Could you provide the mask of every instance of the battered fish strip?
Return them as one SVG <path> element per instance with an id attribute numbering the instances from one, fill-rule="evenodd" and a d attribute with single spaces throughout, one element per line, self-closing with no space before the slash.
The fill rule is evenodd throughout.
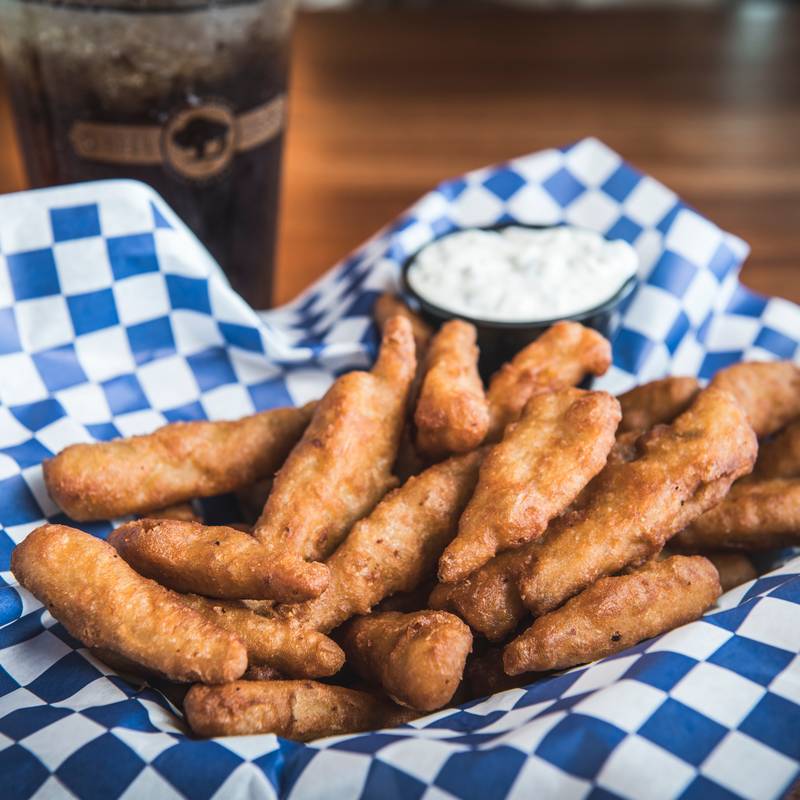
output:
<path id="1" fill-rule="evenodd" d="M 568 517 L 554 526 L 543 547 L 523 569 L 518 585 L 525 606 L 537 616 L 550 611 L 603 576 L 612 575 L 631 565 L 642 564 L 662 549 L 666 541 L 723 498 L 735 480 L 751 471 L 757 454 L 757 440 L 739 403 L 725 390 L 710 388 L 700 393 L 692 405 L 669 426 L 656 427 L 639 442 L 643 455 L 632 462 L 609 467 L 599 478 L 593 495 L 574 519 Z"/>
<path id="2" fill-rule="evenodd" d="M 480 633 L 491 642 L 504 641 L 527 614 L 517 586 L 517 579 L 526 563 L 530 561 L 541 546 L 541 542 L 535 541 L 515 550 L 507 551 L 495 557 L 464 579 L 455 583 L 440 583 L 430 595 L 429 606 L 433 609 L 449 610 L 458 615 L 475 631 Z"/>
<path id="3" fill-rule="evenodd" d="M 496 642 L 509 634 L 525 615 L 525 606 L 537 616 L 553 609 L 603 576 L 612 575 L 632 565 L 642 564 L 662 549 L 665 542 L 724 497 L 733 481 L 753 468 L 757 447 L 755 436 L 735 398 L 723 390 L 710 388 L 700 393 L 690 408 L 670 426 L 657 427 L 637 441 L 638 459 L 611 463 L 590 483 L 580 505 L 552 522 L 544 538 L 498 556 L 463 581 L 451 586 L 438 586 L 430 598 L 432 607 L 453 610 L 474 628 Z"/>
<path id="4" fill-rule="evenodd" d="M 619 401 L 607 393 L 569 388 L 535 396 L 528 402 L 520 420 L 509 425 L 501 442 L 491 449 L 481 465 L 477 487 L 459 523 L 458 535 L 446 549 L 439 563 L 439 577 L 442 582 L 452 583 L 463 579 L 487 562 L 498 552 L 511 549 L 541 537 L 551 520 L 567 508 L 586 485 L 603 467 L 615 441 L 614 434 L 620 419 Z"/>
<path id="5" fill-rule="evenodd" d="M 694 377 L 673 376 L 649 382 L 636 387 L 618 397 L 622 412 L 622 418 L 618 432 L 645 431 L 659 424 L 668 424 L 687 409 L 700 390 L 699 382 Z"/>
<path id="6" fill-rule="evenodd" d="M 460 320 L 451 320 L 443 325 L 432 341 L 426 358 L 424 377 L 414 417 L 417 431 L 417 448 L 431 459 L 438 459 L 450 454 L 467 452 L 479 446 L 485 437 L 489 427 L 489 411 L 482 381 L 478 372 L 478 349 L 476 343 L 477 333 L 474 325 Z"/>
<path id="7" fill-rule="evenodd" d="M 742 482 L 734 486 L 722 502 L 695 520 L 675 538 L 674 543 L 677 548 L 693 552 L 715 549 L 765 550 L 800 545 L 800 479 L 777 479 Z"/>
<path id="8" fill-rule="evenodd" d="M 461 681 L 466 660 L 472 645 L 472 635 L 468 627 L 457 617 L 446 612 L 426 610 L 408 614 L 393 612 L 376 613 L 354 619 L 347 625 L 342 642 L 348 661 L 360 676 L 371 683 L 378 683 L 396 703 L 422 711 L 431 711 L 445 706 L 452 698 Z"/>
<path id="9" fill-rule="evenodd" d="M 184 604 L 168 590 L 134 572 L 107 543 L 88 534 L 62 525 L 44 525 L 32 532 L 13 550 L 11 568 L 19 583 L 37 597 L 71 634 L 90 648 L 108 649 L 178 682 L 224 683 L 241 677 L 247 666 L 247 652 L 244 644 L 234 635 L 209 622 L 201 615 Z"/>
<path id="10" fill-rule="evenodd" d="M 405 317 L 411 323 L 416 349 L 418 362 L 422 362 L 430 341 L 434 334 L 433 329 L 420 316 L 410 309 L 408 305 L 395 295 L 389 292 L 385 292 L 378 297 L 373 308 L 373 316 L 379 329 L 382 333 L 391 317 L 400 316 Z"/>
<path id="11" fill-rule="evenodd" d="M 318 592 L 319 565 L 309 564 L 329 556 L 357 520 L 369 513 L 397 480 L 391 474 L 405 420 L 409 393 L 416 365 L 411 325 L 406 318 L 394 317 L 386 325 L 379 356 L 371 372 L 351 372 L 339 378 L 320 401 L 308 428 L 275 479 L 272 491 L 252 533 L 269 557 L 285 565 L 296 577 L 296 589 L 309 597 Z"/>
<path id="12" fill-rule="evenodd" d="M 529 399 L 534 395 L 577 385 L 589 374 L 603 375 L 611 364 L 611 348 L 609 342 L 597 332 L 578 323 L 564 321 L 555 324 L 503 366 L 491 379 L 487 394 L 490 411 L 489 441 L 496 441 L 500 439 L 507 424 L 518 419 Z"/>
<path id="13" fill-rule="evenodd" d="M 701 554 L 713 563 L 719 575 L 720 584 L 723 592 L 727 591 L 757 578 L 758 574 L 752 562 L 745 554 L 730 552 L 718 552 L 706 552 Z"/>
<path id="14" fill-rule="evenodd" d="M 760 445 L 759 453 L 752 479 L 789 478 L 795 478 L 800 477 L 800 420 L 797 420 L 776 434 L 773 439 Z"/>
<path id="15" fill-rule="evenodd" d="M 92 444 L 73 444 L 43 464 L 45 482 L 51 497 L 68 516 L 77 521 L 109 519 L 129 514 L 139 515 L 196 498 L 225 493 L 272 475 L 281 465 L 311 419 L 314 403 L 300 408 L 285 408 L 270 410 L 235 421 L 194 421 L 169 424 L 148 435 Z"/>
<path id="16" fill-rule="evenodd" d="M 250 534 L 225 526 L 208 527 L 198 523 L 173 520 L 140 519 L 121 525 L 108 537 L 108 541 L 137 572 L 179 592 L 188 592 L 221 599 L 271 599 L 292 602 L 319 595 L 328 583 L 328 568 L 321 563 L 308 564 L 304 583 L 298 584 L 295 570 L 289 562 L 275 558 Z"/>
<path id="17" fill-rule="evenodd" d="M 312 681 L 238 681 L 219 687 L 196 685 L 189 690 L 184 701 L 184 709 L 188 723 L 196 735 L 207 737 L 272 733 L 282 737 L 299 741 L 308 741 L 328 736 L 393 727 L 414 719 L 419 714 L 367 693 Z"/>
<path id="18" fill-rule="evenodd" d="M 258 614 L 237 602 L 213 600 L 195 595 L 181 595 L 180 599 L 207 620 L 232 633 L 246 646 L 248 657 L 248 670 L 257 667 L 268 667 L 288 678 L 308 678 L 329 676 L 338 672 L 344 664 L 344 653 L 338 645 L 324 634 L 292 624 L 274 615 Z"/>
<path id="19" fill-rule="evenodd" d="M 697 619 L 713 604 L 721 592 L 717 571 L 710 561 L 702 557 L 674 556 L 661 561 L 652 561 L 638 571 L 623 576 L 602 578 L 560 608 L 539 618 L 521 635 L 505 647 L 503 654 L 504 669 L 509 675 L 563 669 L 596 660 L 621 651 L 641 641 Z"/>
<path id="20" fill-rule="evenodd" d="M 726 389 L 734 395 L 743 407 L 750 423 L 759 438 L 772 434 L 800 415 L 800 366 L 788 361 L 772 362 L 744 362 L 733 365 L 718 372 L 711 381 L 710 386 Z"/>
<path id="21" fill-rule="evenodd" d="M 441 552 L 454 535 L 459 518 L 474 487 L 482 452 L 476 451 L 434 465 L 384 498 L 370 516 L 357 523 L 345 541 L 327 562 L 330 572 L 330 586 L 318 597 L 301 604 L 280 606 L 278 612 L 304 626 L 327 633 L 356 614 L 366 614 L 383 599 L 395 593 L 412 591 L 433 571 Z"/>

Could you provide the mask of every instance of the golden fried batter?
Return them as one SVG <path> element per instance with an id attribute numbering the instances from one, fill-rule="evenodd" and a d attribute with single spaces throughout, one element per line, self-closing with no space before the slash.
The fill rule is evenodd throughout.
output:
<path id="1" fill-rule="evenodd" d="M 622 418 L 619 428 L 619 433 L 647 430 L 658 424 L 668 424 L 687 409 L 696 396 L 700 389 L 698 381 L 694 377 L 672 376 L 642 384 L 619 396 L 619 400 L 622 411 Z"/>
<path id="2" fill-rule="evenodd" d="M 695 520 L 674 539 L 675 547 L 693 552 L 715 549 L 763 550 L 800 545 L 800 479 L 777 479 L 749 481 L 736 484 L 724 500 Z"/>
<path id="3" fill-rule="evenodd" d="M 759 438 L 772 434 L 800 415 L 800 366 L 788 361 L 772 362 L 742 362 L 723 369 L 714 376 L 710 385 L 728 390 L 735 396 L 745 410 L 749 421 Z"/>
<path id="4" fill-rule="evenodd" d="M 367 681 L 379 684 L 393 700 L 401 705 L 423 711 L 431 711 L 445 706 L 452 698 L 461 680 L 466 660 L 472 645 L 472 635 L 468 627 L 457 617 L 446 612 L 426 610 L 408 614 L 393 612 L 376 613 L 354 619 L 348 624 L 342 639 L 348 662 Z"/>
<path id="5" fill-rule="evenodd" d="M 629 566 L 642 564 L 660 550 L 668 539 L 725 496 L 732 482 L 752 468 L 758 444 L 739 404 L 724 390 L 706 389 L 671 426 L 658 426 L 638 441 L 639 457 L 632 461 L 611 463 L 589 484 L 580 504 L 552 522 L 543 539 L 497 556 L 465 580 L 450 587 L 438 587 L 431 597 L 432 606 L 453 610 L 478 631 L 496 642 L 508 634 L 523 617 L 525 605 L 537 616 L 551 610 L 604 575 L 613 575 Z"/>
<path id="6" fill-rule="evenodd" d="M 544 332 L 539 338 L 519 352 L 492 377 L 487 394 L 490 410 L 489 442 L 501 439 L 506 424 L 517 420 L 529 399 L 536 394 L 552 391 L 579 384 L 588 374 L 603 375 L 611 364 L 611 348 L 609 342 L 597 332 L 578 323 L 565 321 L 557 323 Z"/>
<path id="7" fill-rule="evenodd" d="M 207 621 L 204 617 L 185 605 L 168 590 L 134 572 L 109 544 L 86 533 L 61 525 L 44 525 L 32 532 L 13 550 L 11 569 L 20 583 L 39 599 L 70 633 L 89 647 L 108 649 L 179 682 L 223 683 L 241 677 L 247 666 L 247 653 L 244 645 L 236 636 Z"/>
<path id="8" fill-rule="evenodd" d="M 795 478 L 800 477 L 800 420 L 797 420 L 776 434 L 773 439 L 760 445 L 759 453 L 753 475 L 753 479 L 785 478 Z"/>
<path id="9" fill-rule="evenodd" d="M 190 594 L 180 596 L 181 600 L 208 620 L 237 636 L 248 650 L 248 667 L 269 666 L 289 678 L 306 678 L 330 676 L 339 671 L 344 664 L 344 653 L 338 645 L 324 634 L 295 625 L 274 615 L 258 614 L 238 602 L 215 600 Z"/>
<path id="10" fill-rule="evenodd" d="M 129 514 L 141 514 L 196 498 L 226 493 L 273 474 L 281 465 L 309 422 L 314 406 L 309 404 L 301 408 L 285 408 L 266 411 L 235 421 L 194 421 L 169 424 L 148 435 L 92 444 L 71 445 L 43 465 L 45 482 L 51 497 L 71 518 L 79 521 L 108 519 Z"/>
<path id="11" fill-rule="evenodd" d="M 721 592 L 717 571 L 711 562 L 702 557 L 675 556 L 659 561 L 652 561 L 638 571 L 623 576 L 602 578 L 558 609 L 539 618 L 521 635 L 505 647 L 503 657 L 505 671 L 512 676 L 531 671 L 546 671 L 566 668 L 585 663 L 616 653 L 641 641 L 697 619 L 713 604 Z"/>
<path id="12" fill-rule="evenodd" d="M 227 526 L 208 527 L 198 523 L 173 520 L 140 519 L 124 524 L 109 536 L 108 541 L 137 572 L 177 591 L 194 593 L 222 599 L 272 599 L 292 602 L 321 594 L 328 581 L 328 569 L 324 564 L 308 564 L 307 577 L 312 574 L 314 579 L 298 585 L 295 572 L 287 562 L 275 558 L 251 535 Z"/>
<path id="13" fill-rule="evenodd" d="M 419 714 L 367 693 L 312 681 L 245 681 L 235 681 L 219 688 L 197 684 L 190 689 L 184 701 L 184 709 L 188 723 L 195 734 L 206 737 L 273 733 L 282 737 L 299 741 L 307 741 L 329 736 L 397 726 L 415 718 Z"/>
<path id="14" fill-rule="evenodd" d="M 295 575 L 298 590 L 312 597 L 318 575 L 315 565 L 307 563 L 326 558 L 336 548 L 356 521 L 370 512 L 382 497 L 397 482 L 392 473 L 405 420 L 409 392 L 416 365 L 411 325 L 406 318 L 395 317 L 387 322 L 379 356 L 371 372 L 351 372 L 339 378 L 320 401 L 308 428 L 275 479 L 272 491 L 252 533 L 271 559 L 285 563 Z"/>
<path id="15" fill-rule="evenodd" d="M 710 388 L 700 393 L 692 405 L 672 425 L 656 427 L 640 441 L 643 456 L 631 462 L 608 467 L 598 479 L 593 495 L 575 518 L 566 518 L 555 525 L 533 560 L 522 569 L 519 585 L 524 604 L 536 615 L 550 611 L 601 577 L 614 574 L 629 566 L 643 563 L 663 548 L 667 540 L 724 497 L 733 481 L 752 470 L 757 451 L 757 441 L 739 403 L 725 390 Z"/>
<path id="16" fill-rule="evenodd" d="M 433 329 L 417 314 L 408 307 L 400 298 L 389 292 L 385 292 L 378 297 L 373 308 L 373 315 L 379 330 L 383 332 L 389 320 L 395 316 L 403 316 L 411 322 L 418 362 L 422 361 L 433 334 Z"/>
<path id="17" fill-rule="evenodd" d="M 279 611 L 300 624 L 326 633 L 356 614 L 366 614 L 381 600 L 394 593 L 411 591 L 433 572 L 441 552 L 454 535 L 459 517 L 474 487 L 482 452 L 477 452 L 455 457 L 431 467 L 387 496 L 368 517 L 357 523 L 345 541 L 327 562 L 330 572 L 330 585 L 319 597 L 301 604 L 280 607 Z"/>
<path id="18" fill-rule="evenodd" d="M 700 554 L 713 563 L 719 575 L 720 584 L 723 592 L 727 591 L 757 578 L 758 573 L 749 557 L 742 553 L 713 551 Z"/>
<path id="19" fill-rule="evenodd" d="M 481 465 L 477 487 L 459 523 L 458 535 L 446 549 L 439 563 L 439 580 L 449 583 L 461 580 L 483 565 L 498 552 L 514 548 L 542 536 L 550 520 L 565 510 L 587 484 L 603 467 L 615 441 L 614 434 L 620 419 L 619 402 L 609 394 L 569 388 L 534 396 L 527 405 L 520 420 L 508 426 L 502 441 L 491 449 Z"/>
<path id="20" fill-rule="evenodd" d="M 503 641 L 511 633 L 526 613 L 516 582 L 522 568 L 540 546 L 540 542 L 532 542 L 520 549 L 507 551 L 495 557 L 463 580 L 449 584 L 441 583 L 432 591 L 429 601 L 430 608 L 453 611 L 475 630 L 493 642 Z"/>
<path id="21" fill-rule="evenodd" d="M 467 452 L 479 446 L 485 437 L 489 427 L 489 411 L 482 381 L 478 372 L 478 349 L 476 343 L 477 331 L 472 324 L 459 320 L 451 320 L 443 325 L 432 341 L 426 359 L 424 377 L 414 417 L 417 431 L 417 448 L 431 459 L 439 459 L 449 454 Z"/>

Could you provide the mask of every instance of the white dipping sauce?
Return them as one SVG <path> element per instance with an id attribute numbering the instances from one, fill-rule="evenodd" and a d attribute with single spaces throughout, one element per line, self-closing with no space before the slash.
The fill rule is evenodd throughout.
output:
<path id="1" fill-rule="evenodd" d="M 408 283 L 420 297 L 449 312 L 475 318 L 501 322 L 531 322 L 570 316 L 596 307 L 612 297 L 638 269 L 638 258 L 634 249 L 625 241 L 608 241 L 596 232 L 572 227 L 539 229 L 511 226 L 496 231 L 470 229 L 450 234 L 426 246 L 416 257 L 407 274 Z"/>

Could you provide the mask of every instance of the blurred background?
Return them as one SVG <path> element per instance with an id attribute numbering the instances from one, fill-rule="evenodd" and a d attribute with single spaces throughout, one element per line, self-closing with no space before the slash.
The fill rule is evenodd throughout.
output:
<path id="1" fill-rule="evenodd" d="M 743 237 L 754 248 L 743 277 L 754 288 L 800 301 L 797 236 L 800 225 L 800 6 L 789 2 L 705 0 L 376 0 L 303 0 L 294 31 L 275 300 L 284 302 L 439 181 L 469 169 L 594 135 L 673 189 L 719 225 Z M 26 186 L 0 77 L 0 193 Z"/>

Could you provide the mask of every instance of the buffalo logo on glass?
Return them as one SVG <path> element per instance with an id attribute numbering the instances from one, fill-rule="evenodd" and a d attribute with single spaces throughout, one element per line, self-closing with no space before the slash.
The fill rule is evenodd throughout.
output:
<path id="1" fill-rule="evenodd" d="M 205 180 L 220 174 L 228 165 L 235 151 L 235 120 L 230 110 L 223 105 L 212 103 L 183 110 L 174 116 L 164 130 L 162 145 L 166 162 L 179 174 L 192 180 Z"/>

